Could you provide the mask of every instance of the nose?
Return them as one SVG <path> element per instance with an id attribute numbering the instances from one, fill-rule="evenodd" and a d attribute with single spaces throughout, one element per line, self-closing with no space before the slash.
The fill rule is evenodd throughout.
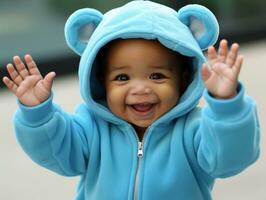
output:
<path id="1" fill-rule="evenodd" d="M 151 93 L 152 91 L 149 85 L 149 83 L 148 85 L 145 81 L 141 80 L 136 81 L 132 82 L 132 85 L 130 90 L 130 94 L 135 95 L 146 95 Z"/>

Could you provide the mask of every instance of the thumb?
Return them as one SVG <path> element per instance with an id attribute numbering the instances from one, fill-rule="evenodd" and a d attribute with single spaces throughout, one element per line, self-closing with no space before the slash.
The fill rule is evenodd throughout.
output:
<path id="1" fill-rule="evenodd" d="M 209 78 L 211 76 L 211 72 L 208 67 L 207 64 L 204 63 L 202 66 L 201 74 L 202 76 L 203 81 L 206 82 Z"/>
<path id="2" fill-rule="evenodd" d="M 49 90 L 51 89 L 54 78 L 55 80 L 56 74 L 55 72 L 51 72 L 47 74 L 44 78 L 43 83 L 45 88 Z"/>

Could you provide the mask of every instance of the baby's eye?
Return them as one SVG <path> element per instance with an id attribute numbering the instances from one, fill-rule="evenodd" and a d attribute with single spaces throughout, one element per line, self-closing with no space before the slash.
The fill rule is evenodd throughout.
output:
<path id="1" fill-rule="evenodd" d="M 129 80 L 129 76 L 125 74 L 120 74 L 116 76 L 115 79 L 117 81 L 128 81 Z"/>
<path id="2" fill-rule="evenodd" d="M 149 78 L 153 80 L 158 80 L 166 78 L 166 76 L 161 73 L 152 73 Z"/>

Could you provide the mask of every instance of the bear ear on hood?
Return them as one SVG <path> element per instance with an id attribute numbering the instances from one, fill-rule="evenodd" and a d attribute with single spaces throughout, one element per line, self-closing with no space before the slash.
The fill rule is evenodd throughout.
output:
<path id="1" fill-rule="evenodd" d="M 101 21 L 103 17 L 103 15 L 100 11 L 93 9 L 89 8 L 85 8 L 76 11 L 69 17 L 65 25 L 65 36 L 68 46 L 78 54 L 81 55 L 84 51 L 91 36 Z"/>
<path id="2" fill-rule="evenodd" d="M 219 26 L 216 18 L 212 12 L 204 6 L 193 4 L 182 7 L 178 12 L 178 16 L 179 20 L 187 26 L 188 26 L 199 45 L 202 50 L 207 49 L 209 46 L 214 45 L 218 38 L 219 32 Z"/>

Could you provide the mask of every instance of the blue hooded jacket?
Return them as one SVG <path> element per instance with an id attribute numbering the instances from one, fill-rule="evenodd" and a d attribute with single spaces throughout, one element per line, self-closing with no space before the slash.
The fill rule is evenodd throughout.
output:
<path id="1" fill-rule="evenodd" d="M 207 105 L 202 108 L 196 107 L 202 95 L 204 88 L 201 78 L 201 65 L 206 61 L 202 51 L 216 42 L 218 35 L 218 24 L 213 14 L 205 7 L 198 5 L 188 5 L 177 11 L 162 5 L 148 1 L 133 1 L 123 6 L 112 10 L 103 15 L 99 11 L 92 9 L 81 9 L 72 14 L 65 25 L 65 34 L 67 42 L 74 51 L 81 56 L 79 70 L 80 88 L 84 102 L 79 106 L 74 114 L 65 113 L 58 105 L 53 102 L 53 95 L 46 101 L 36 107 L 26 107 L 20 103 L 14 119 L 17 139 L 26 153 L 36 162 L 40 165 L 64 176 L 81 176 L 80 182 L 77 189 L 76 199 L 110 200 L 159 200 L 163 199 L 196 200 L 210 200 L 212 187 L 216 178 L 222 178 L 234 175 L 242 171 L 256 160 L 259 154 L 259 125 L 254 102 L 250 97 L 244 96 L 244 88 L 239 82 L 238 95 L 231 99 L 223 100 L 215 99 L 205 91 L 204 95 Z M 111 113 L 106 104 L 104 89 L 97 78 L 97 54 L 101 48 L 109 42 L 119 38 L 140 38 L 151 40 L 157 39 L 164 46 L 191 58 L 193 65 L 193 79 L 175 107 L 155 121 L 147 130 L 142 141 L 139 140 L 134 129 L 130 124 Z"/>

